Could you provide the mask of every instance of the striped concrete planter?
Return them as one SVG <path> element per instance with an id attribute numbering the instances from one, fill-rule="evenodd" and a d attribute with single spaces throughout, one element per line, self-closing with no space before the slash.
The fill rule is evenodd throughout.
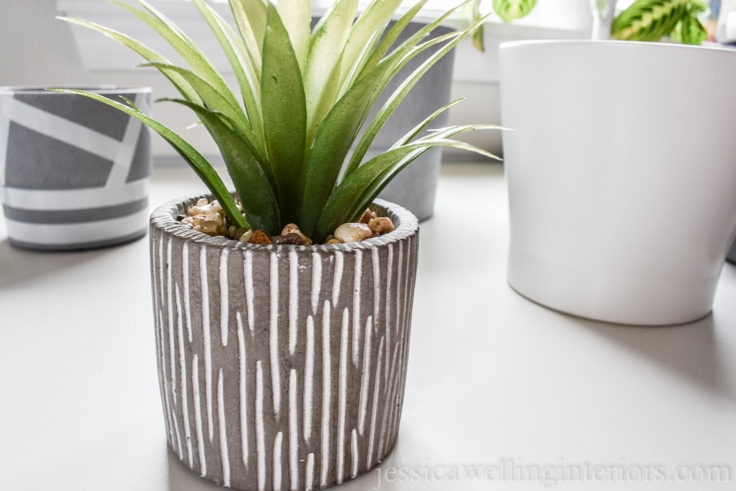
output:
<path id="1" fill-rule="evenodd" d="M 0 89 L 0 182 L 3 186 L 3 208 L 10 242 L 19 247 L 47 250 L 70 250 L 94 248 L 127 242 L 145 235 L 148 221 L 148 179 L 152 169 L 149 130 L 137 120 L 109 106 L 77 95 L 56 93 L 37 88 L 7 87 Z M 150 107 L 151 88 L 90 88 L 115 99 L 123 94 L 145 110 Z"/>
<path id="2" fill-rule="evenodd" d="M 373 209 L 392 218 L 398 230 L 385 236 L 353 244 L 326 246 L 257 246 L 206 236 L 177 224 L 176 217 L 197 201 L 193 199 L 165 204 L 152 213 L 150 233 L 154 309 L 160 381 L 169 445 L 185 464 L 206 479 L 239 490 L 310 490 L 336 485 L 371 470 L 392 450 L 397 436 L 404 389 L 418 244 L 418 220 L 403 208 L 378 200 Z"/>

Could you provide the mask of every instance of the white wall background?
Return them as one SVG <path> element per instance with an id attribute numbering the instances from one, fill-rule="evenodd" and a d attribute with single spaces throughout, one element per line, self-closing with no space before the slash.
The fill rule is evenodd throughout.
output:
<path id="1" fill-rule="evenodd" d="M 90 71 L 84 66 L 69 24 L 56 19 L 57 0 L 0 0 L 0 85 L 65 86 L 79 86 L 105 84 L 147 86 L 154 88 L 154 98 L 176 96 L 175 92 L 155 70 L 145 69 Z M 453 98 L 466 97 L 465 101 L 452 109 L 450 115 L 450 124 L 479 123 L 499 124 L 497 52 L 498 44 L 505 40 L 548 37 L 556 38 L 580 37 L 587 27 L 587 0 L 539 0 L 545 3 L 533 19 L 523 25 L 508 26 L 496 24 L 486 28 L 486 53 L 482 54 L 474 50 L 468 42 L 460 46 L 456 54 L 456 65 Z M 204 130 L 199 127 L 187 129 L 195 120 L 190 111 L 171 103 L 161 103 L 154 106 L 155 116 L 178 132 L 184 133 L 205 155 L 218 153 L 216 147 Z M 501 153 L 500 132 L 477 132 L 469 141 L 494 152 Z M 162 140 L 156 136 L 153 149 L 158 164 L 166 164 L 178 159 L 174 151 Z M 100 34 L 96 41 L 109 47 L 112 57 L 125 49 Z M 542 23 L 553 28 L 539 28 L 529 24 L 539 23 L 541 16 Z M 447 153 L 446 159 L 461 158 L 459 154 Z M 569 13 L 572 4 L 575 15 Z"/>

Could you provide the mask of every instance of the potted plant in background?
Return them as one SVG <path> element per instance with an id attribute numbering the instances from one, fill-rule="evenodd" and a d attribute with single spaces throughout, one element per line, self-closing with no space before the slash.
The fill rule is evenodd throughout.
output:
<path id="1" fill-rule="evenodd" d="M 125 35 L 82 20 L 66 19 L 98 30 L 137 51 L 172 82 L 183 96 L 174 102 L 190 107 L 218 144 L 236 191 L 232 195 L 209 163 L 182 138 L 140 111 L 131 101 L 117 102 L 84 92 L 144 122 L 172 144 L 205 182 L 219 206 L 196 197 L 162 205 L 151 217 L 151 248 L 154 307 L 162 397 L 170 446 L 184 463 L 207 479 L 237 489 L 317 489 L 336 484 L 368 471 L 390 453 L 397 435 L 405 377 L 417 250 L 417 219 L 402 208 L 374 198 L 398 171 L 432 147 L 451 146 L 490 155 L 451 137 L 483 126 L 440 128 L 425 136 L 419 134 L 450 106 L 440 107 L 383 153 L 364 162 L 364 156 L 381 127 L 422 75 L 481 23 L 427 40 L 426 36 L 455 10 L 428 24 L 391 51 L 392 44 L 426 1 L 417 2 L 383 34 L 401 0 L 375 1 L 357 16 L 357 0 L 339 0 L 310 30 L 310 4 L 304 0 L 230 1 L 235 26 L 231 26 L 202 0 L 192 0 L 224 49 L 236 75 L 241 103 L 189 37 L 143 0 L 141 9 L 115 1 L 153 27 L 183 58 L 188 66 L 177 65 Z M 328 239 L 344 222 L 356 222 L 368 207 L 380 219 L 390 218 L 396 230 L 358 242 L 314 246 Z M 230 227 L 221 232 L 241 239 L 211 236 L 185 226 L 178 217 L 221 207 Z M 368 113 L 380 93 L 405 64 L 429 48 L 442 46 L 403 81 L 371 121 Z M 281 244 L 252 244 L 256 237 Z M 364 224 L 348 227 L 373 234 Z M 215 212 L 206 222 L 221 220 Z"/>
<path id="2" fill-rule="evenodd" d="M 150 131 L 140 121 L 103 104 L 77 95 L 52 92 L 39 87 L 1 87 L 0 93 L 0 182 L 3 186 L 2 199 L 9 241 L 14 246 L 36 250 L 78 250 L 121 244 L 144 236 L 148 228 L 148 184 L 151 171 Z M 151 88 L 98 86 L 88 89 L 104 97 L 117 99 L 122 96 L 134 101 L 145 112 L 150 106 Z"/>
<path id="3" fill-rule="evenodd" d="M 404 134 L 418 123 L 433 113 L 436 108 L 450 103 L 454 69 L 454 49 L 444 56 L 419 80 L 376 136 L 367 153 L 370 157 L 386 152 L 394 143 L 397 135 Z M 431 217 L 434 211 L 436 192 L 442 158 L 442 149 L 438 147 L 429 150 L 401 171 L 381 193 L 379 197 L 403 206 L 413 213 L 420 221 Z M 407 77 L 437 50 L 442 46 L 437 46 L 423 52 L 402 68 L 402 72 L 392 81 L 376 102 L 370 112 L 373 117 L 385 103 L 390 95 L 400 84 L 402 79 Z M 397 46 L 424 27 L 426 22 L 413 21 L 409 24 L 395 42 Z M 440 24 L 429 35 L 434 37 L 450 33 L 454 28 Z M 434 125 L 439 128 L 448 124 L 448 112 L 444 112 L 435 119 Z"/>
<path id="4" fill-rule="evenodd" d="M 500 49 L 501 95 L 501 124 L 514 130 L 502 134 L 510 207 L 509 285 L 524 296 L 559 311 L 615 323 L 658 325 L 683 323 L 696 320 L 710 313 L 722 265 L 736 230 L 736 201 L 731 186 L 736 180 L 736 143 L 728 136 L 736 132 L 736 95 L 730 87 L 736 75 L 736 52 L 715 47 L 688 46 L 682 43 L 700 44 L 706 35 L 696 16 L 703 6 L 691 1 L 638 0 L 612 20 L 614 3 L 609 3 L 593 36 L 615 40 L 573 41 L 523 41 L 503 44 Z M 534 2 L 495 1 L 502 18 L 515 18 L 531 10 Z M 674 35 L 684 43 L 643 42 Z"/>

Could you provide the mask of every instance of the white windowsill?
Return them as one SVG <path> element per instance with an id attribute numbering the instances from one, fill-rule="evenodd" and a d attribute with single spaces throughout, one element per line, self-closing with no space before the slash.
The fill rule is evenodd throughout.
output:
<path id="1" fill-rule="evenodd" d="M 496 18 L 486 24 L 486 54 L 480 54 L 471 47 L 469 42 L 461 44 L 456 54 L 455 80 L 496 83 L 498 79 L 495 61 L 497 45 L 504 41 L 524 39 L 552 39 L 585 37 L 584 30 L 575 24 L 560 28 L 560 22 L 539 20 L 544 14 L 543 10 L 540 14 L 511 25 L 502 24 Z M 176 61 L 177 56 L 171 48 L 163 42 L 153 30 L 131 14 L 111 3 L 91 0 L 56 0 L 59 15 L 89 20 L 124 33 L 161 53 L 166 57 Z M 137 67 L 143 61 L 136 53 L 88 28 L 72 25 L 72 32 L 81 58 L 85 68 L 93 72 L 110 71 L 153 70 Z M 210 58 L 211 62 L 224 73 L 233 73 L 216 40 L 191 3 L 171 0 L 149 0 L 153 5 L 169 17 L 191 37 Z M 213 7 L 227 19 L 231 18 L 227 3 L 213 2 Z M 432 9 L 422 13 L 422 19 L 432 18 L 440 11 Z M 449 23 L 461 28 L 464 24 L 463 19 L 454 19 Z M 540 22 L 554 27 L 539 27 Z M 577 0 L 564 0 L 569 3 Z"/>

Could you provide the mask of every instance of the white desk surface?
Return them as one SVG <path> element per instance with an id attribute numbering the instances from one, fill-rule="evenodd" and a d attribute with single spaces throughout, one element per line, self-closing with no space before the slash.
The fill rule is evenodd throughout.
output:
<path id="1" fill-rule="evenodd" d="M 503 167 L 497 164 L 444 164 L 434 217 L 421 225 L 420 255 L 406 396 L 397 447 L 379 468 L 337 490 L 534 490 L 551 488 L 565 490 L 736 490 L 736 266 L 725 265 L 712 316 L 693 324 L 663 328 L 624 327 L 584 320 L 553 312 L 517 296 L 504 282 L 509 223 Z M 224 489 L 206 482 L 184 467 L 167 448 L 157 381 L 150 295 L 147 238 L 122 246 L 81 253 L 39 253 L 11 248 L 0 220 L 0 491 L 198 491 Z M 156 169 L 152 182 L 151 206 L 203 189 L 189 169 Z M 546 488 L 536 477 L 549 477 Z"/>

